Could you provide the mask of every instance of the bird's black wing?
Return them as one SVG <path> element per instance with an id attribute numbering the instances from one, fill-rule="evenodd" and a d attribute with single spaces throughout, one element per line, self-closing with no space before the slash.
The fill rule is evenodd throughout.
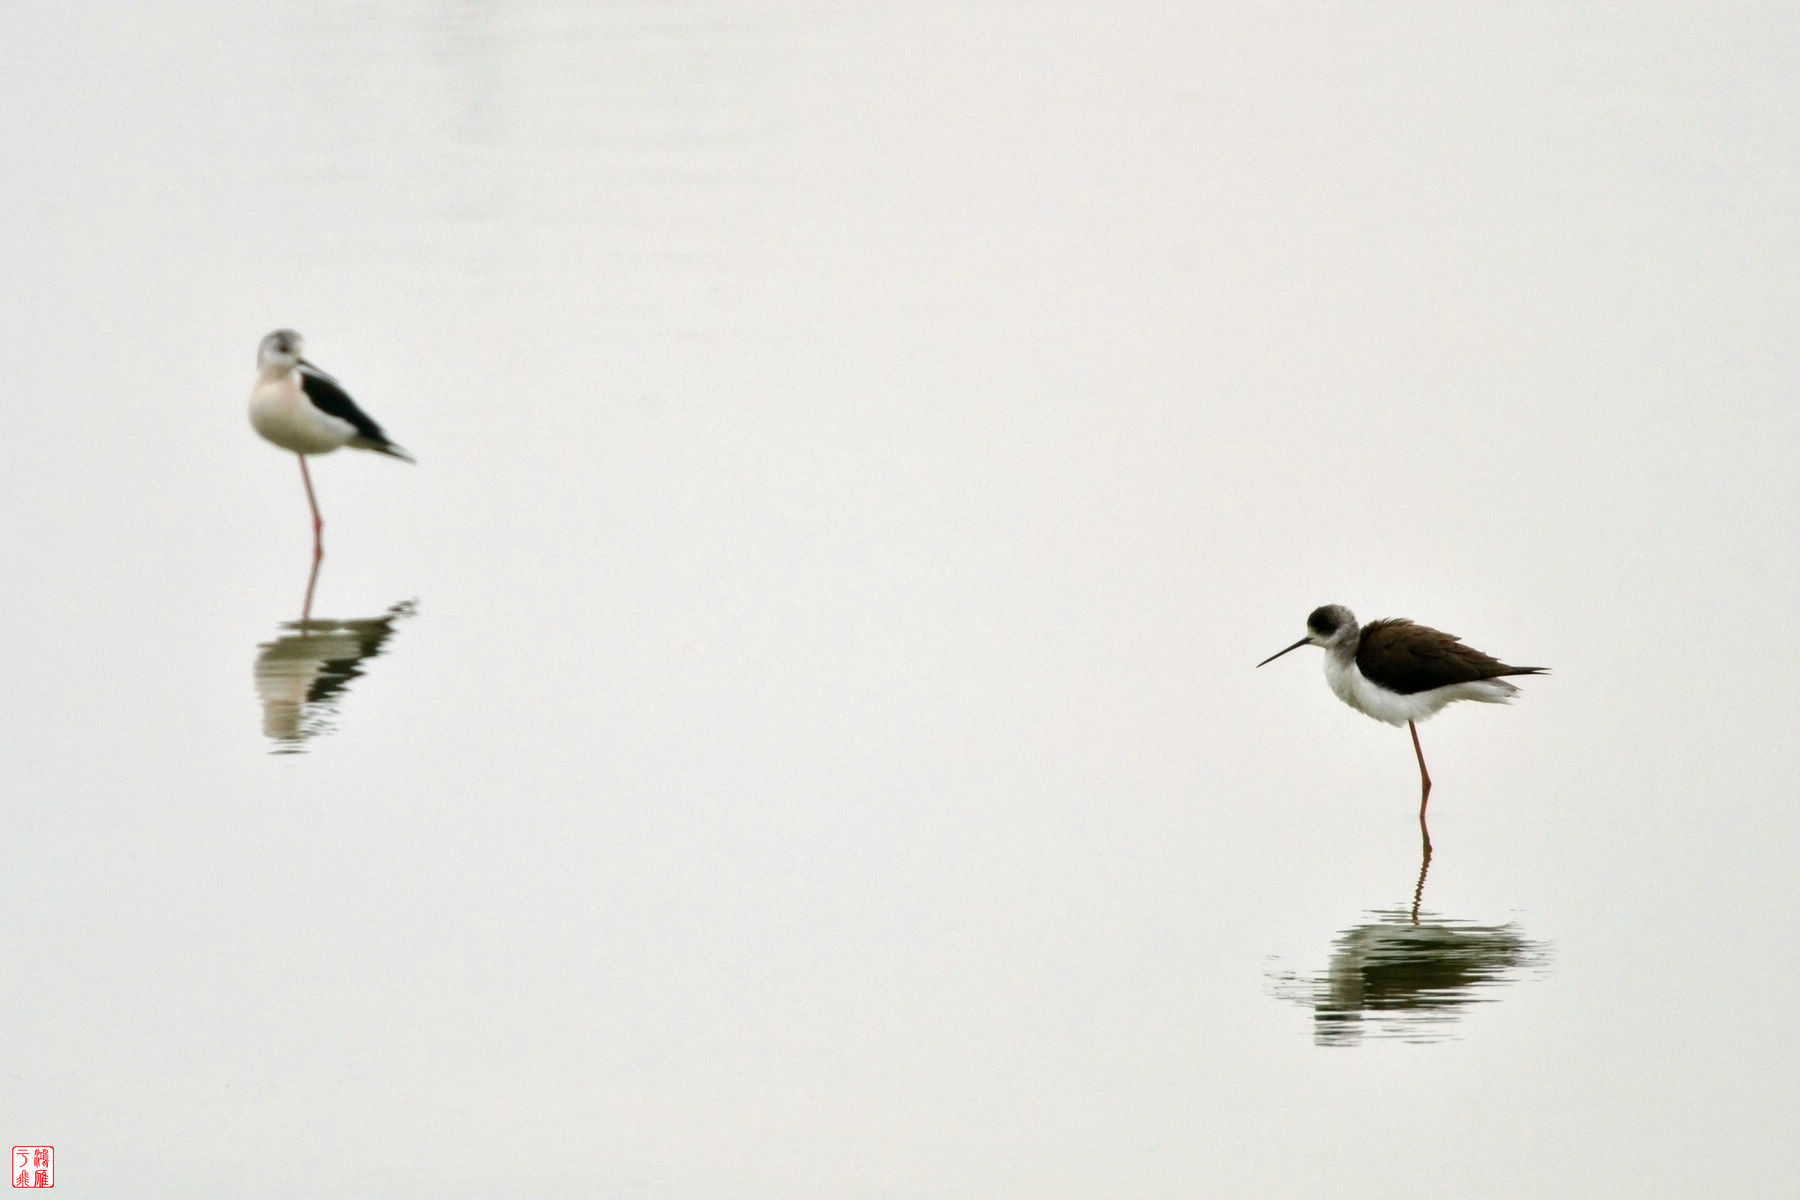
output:
<path id="1" fill-rule="evenodd" d="M 1364 676 L 1376 685 L 1405 696 L 1439 687 L 1512 675 L 1539 673 L 1544 669 L 1513 667 L 1462 643 L 1453 635 L 1418 625 L 1410 620 L 1396 618 L 1373 621 L 1362 628 L 1356 656 L 1357 665 Z"/>
<path id="2" fill-rule="evenodd" d="M 306 364 L 299 371 L 301 385 L 310 402 L 322 412 L 351 424 L 357 431 L 356 444 L 375 451 L 410 460 L 409 456 L 394 443 L 374 420 L 361 410 L 347 392 L 332 377 Z"/>

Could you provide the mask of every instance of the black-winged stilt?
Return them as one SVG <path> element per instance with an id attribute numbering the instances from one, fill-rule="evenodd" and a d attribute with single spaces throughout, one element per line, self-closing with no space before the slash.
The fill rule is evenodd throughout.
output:
<path id="1" fill-rule="evenodd" d="M 1304 645 L 1318 645 L 1326 651 L 1324 668 L 1329 687 L 1347 706 L 1392 725 L 1406 724 L 1411 733 L 1422 781 L 1420 820 L 1423 826 L 1431 785 L 1415 726 L 1455 700 L 1509 703 L 1519 690 L 1501 677 L 1546 673 L 1547 668 L 1510 666 L 1459 642 L 1458 637 L 1400 618 L 1376 620 L 1360 627 L 1351 611 L 1339 604 L 1317 607 L 1307 618 L 1308 635 L 1260 663 L 1258 667 Z"/>
<path id="2" fill-rule="evenodd" d="M 337 381 L 303 358 L 301 335 L 290 329 L 279 329 L 263 337 L 258 354 L 258 378 L 250 396 L 249 413 L 252 426 L 266 440 L 297 455 L 313 520 L 315 564 L 322 556 L 322 520 L 310 480 L 305 457 L 330 452 L 344 446 L 376 452 L 411 463 L 415 459 L 389 439 L 376 422 L 362 411 Z"/>

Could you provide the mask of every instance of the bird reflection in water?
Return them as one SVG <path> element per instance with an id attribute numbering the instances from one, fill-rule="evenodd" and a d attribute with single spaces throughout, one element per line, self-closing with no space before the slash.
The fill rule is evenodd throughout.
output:
<path id="1" fill-rule="evenodd" d="M 1527 939 L 1516 924 L 1482 925 L 1443 919 L 1420 909 L 1432 850 L 1426 833 L 1411 909 L 1371 910 L 1373 920 L 1350 927 L 1336 937 L 1327 971 L 1313 976 L 1284 973 L 1275 978 L 1275 994 L 1314 1009 L 1314 1043 L 1323 1046 L 1351 1046 L 1370 1036 L 1424 1043 L 1453 1038 L 1463 1006 L 1495 1000 L 1494 989 L 1529 971 L 1542 971 L 1551 960 L 1547 945 Z"/>
<path id="2" fill-rule="evenodd" d="M 308 740 L 333 729 L 337 706 L 349 684 L 363 673 L 365 662 L 379 655 L 393 634 L 395 622 L 416 612 L 416 600 L 400 602 L 378 616 L 356 619 L 303 618 L 283 623 L 281 635 L 259 647 L 254 669 L 256 689 L 263 708 L 263 732 L 274 744 L 273 753 L 299 753 Z M 305 609 L 310 612 L 311 584 Z"/>

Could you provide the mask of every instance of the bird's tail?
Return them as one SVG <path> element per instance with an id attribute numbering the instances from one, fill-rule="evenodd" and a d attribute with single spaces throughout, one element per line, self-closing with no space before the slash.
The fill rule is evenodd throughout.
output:
<path id="1" fill-rule="evenodd" d="M 351 447 L 374 452 L 399 459 L 408 463 L 417 463 L 412 455 L 397 444 L 387 440 L 379 441 L 365 437 L 355 437 L 348 443 Z"/>

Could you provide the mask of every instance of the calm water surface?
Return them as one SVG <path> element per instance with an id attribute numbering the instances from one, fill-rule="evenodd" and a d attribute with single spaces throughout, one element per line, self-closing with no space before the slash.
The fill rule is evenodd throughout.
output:
<path id="1" fill-rule="evenodd" d="M 0 10 L 1 607 L 8 632 L 0 714 L 0 1142 L 56 1147 L 58 1197 L 1014 1196 L 1767 1197 L 1800 1191 L 1796 992 L 1800 449 L 1795 408 L 1800 165 L 1789 150 L 1800 63 L 1793 22 L 1756 7 L 1212 13 L 1185 7 L 460 3 L 16 6 Z M 1311 650 L 1253 671 L 1324 602 L 1449 628 L 1506 660 L 1550 664 L 1512 707 L 1459 705 L 1426 726 L 1434 854 L 1422 863 L 1411 744 L 1332 698 Z M 307 604 L 310 530 L 297 470 L 244 419 L 258 339 L 289 325 L 420 463 L 341 453 L 314 461 L 328 552 Z"/>

